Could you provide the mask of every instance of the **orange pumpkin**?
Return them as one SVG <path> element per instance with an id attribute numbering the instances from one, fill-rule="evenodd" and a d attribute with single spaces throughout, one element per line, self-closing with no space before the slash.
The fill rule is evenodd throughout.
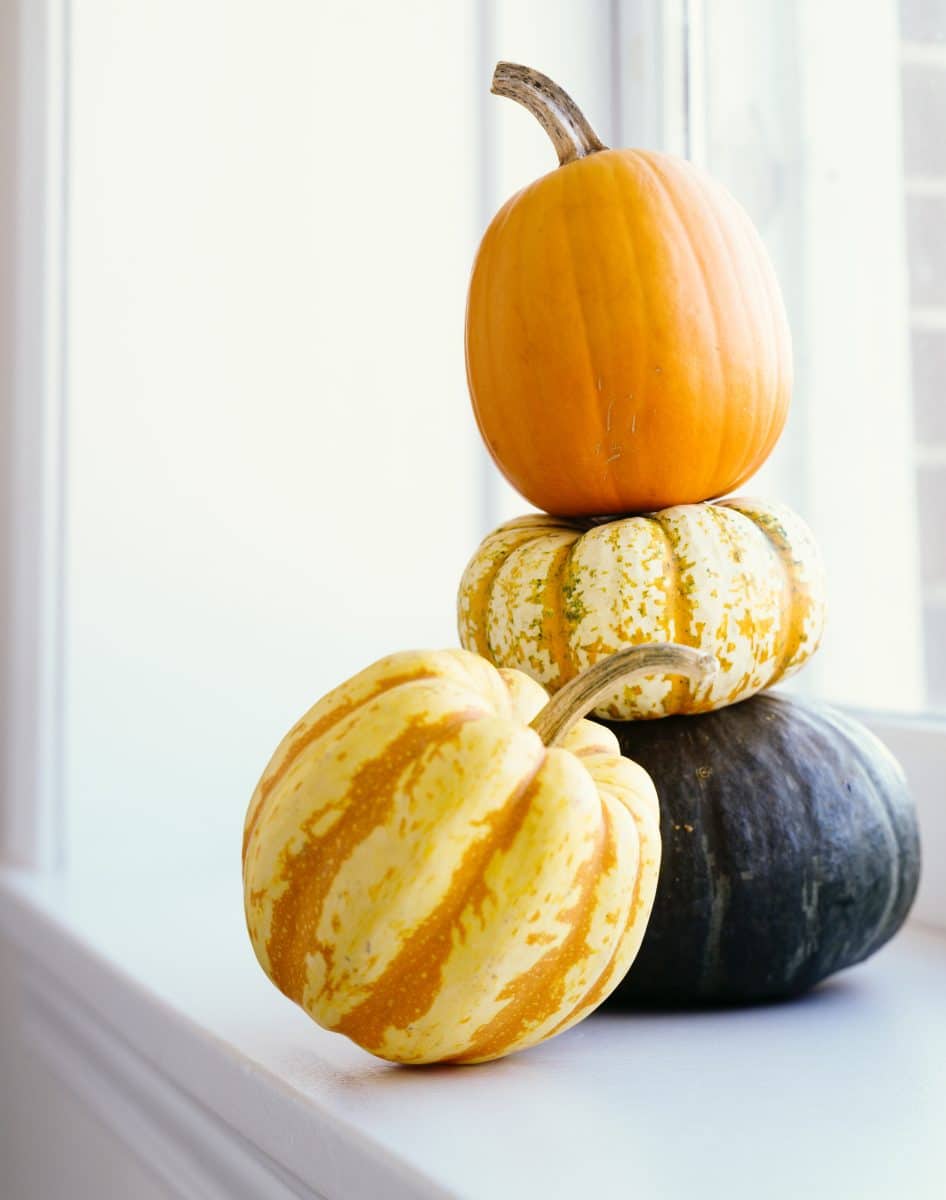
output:
<path id="1" fill-rule="evenodd" d="M 746 213 L 721 186 L 682 159 L 662 153 L 604 148 L 571 99 L 550 80 L 528 68 L 500 62 L 491 90 L 524 104 L 550 133 L 561 165 L 511 197 L 486 230 L 474 265 L 466 314 L 466 356 L 469 387 L 480 431 L 499 468 L 528 501 L 552 514 L 573 516 L 634 513 L 714 498 L 736 488 L 754 473 L 772 450 L 786 419 L 792 379 L 790 337 L 780 291 L 767 252 Z"/>

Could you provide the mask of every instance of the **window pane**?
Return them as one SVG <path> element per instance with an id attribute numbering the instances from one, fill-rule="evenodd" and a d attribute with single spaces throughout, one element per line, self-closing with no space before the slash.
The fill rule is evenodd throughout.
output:
<path id="1" fill-rule="evenodd" d="M 867 6 L 853 0 L 744 3 L 740 0 L 705 0 L 703 36 L 705 88 L 697 106 L 707 166 L 746 204 L 772 251 L 790 310 L 796 365 L 795 399 L 786 433 L 771 461 L 748 489 L 782 496 L 809 520 L 821 541 L 829 574 L 829 623 L 824 647 L 798 682 L 834 700 L 879 708 L 920 709 L 946 703 L 945 644 L 946 559 L 942 552 L 946 507 L 946 430 L 940 401 L 946 381 L 946 159 L 943 155 L 946 97 L 943 5 L 928 0 L 880 0 Z"/>

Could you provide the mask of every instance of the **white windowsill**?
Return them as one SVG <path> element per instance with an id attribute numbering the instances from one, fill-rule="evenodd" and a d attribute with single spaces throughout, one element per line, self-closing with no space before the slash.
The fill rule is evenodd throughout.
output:
<path id="1" fill-rule="evenodd" d="M 631 1195 L 640 1199 L 725 1194 L 728 1198 L 942 1196 L 942 1138 L 946 1123 L 946 937 L 913 925 L 874 958 L 796 1003 L 736 1011 L 596 1017 L 542 1047 L 489 1066 L 408 1070 L 387 1066 L 316 1026 L 272 988 L 254 963 L 243 928 L 239 881 L 67 880 L 5 870 L 0 871 L 0 932 L 19 949 L 25 988 L 24 1017 L 37 1050 L 180 1195 L 219 1197 L 413 1197 L 454 1195 L 501 1198 Z"/>

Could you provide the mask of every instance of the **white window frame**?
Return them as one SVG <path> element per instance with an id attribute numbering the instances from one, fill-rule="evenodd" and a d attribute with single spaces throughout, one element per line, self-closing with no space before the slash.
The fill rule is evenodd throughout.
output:
<path id="1" fill-rule="evenodd" d="M 10 126 L 6 131 L 13 161 L 2 166 L 4 176 L 17 180 L 8 211 L 2 214 L 4 229 L 16 231 L 11 274 L 0 282 L 10 293 L 0 298 L 0 360 L 12 364 L 0 401 L 9 433 L 2 473 L 8 481 L 8 510 L 0 532 L 0 580 L 8 581 L 6 621 L 0 644 L 3 725 L 0 729 L 0 859 L 55 872 L 63 866 L 62 705 L 65 416 L 65 331 L 66 93 L 68 0 L 46 0 L 33 4 L 21 0 L 2 6 L 4 51 L 13 59 L 6 79 L 19 86 L 8 107 Z"/>

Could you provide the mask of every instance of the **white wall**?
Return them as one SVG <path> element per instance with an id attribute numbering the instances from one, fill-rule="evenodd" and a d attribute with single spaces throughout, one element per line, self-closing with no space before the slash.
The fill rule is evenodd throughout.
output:
<path id="1" fill-rule="evenodd" d="M 141 849 L 164 856 L 170 870 L 204 869 L 208 860 L 237 865 L 243 811 L 258 776 L 283 732 L 323 693 L 377 658 L 398 649 L 455 644 L 455 585 L 480 533 L 480 454 L 465 386 L 462 340 L 465 294 L 476 229 L 473 4 L 410 0 L 396 5 L 220 2 L 129 5 L 122 0 L 90 0 L 73 8 L 70 101 L 66 689 L 66 779 L 70 860 L 78 867 L 111 870 Z"/>

